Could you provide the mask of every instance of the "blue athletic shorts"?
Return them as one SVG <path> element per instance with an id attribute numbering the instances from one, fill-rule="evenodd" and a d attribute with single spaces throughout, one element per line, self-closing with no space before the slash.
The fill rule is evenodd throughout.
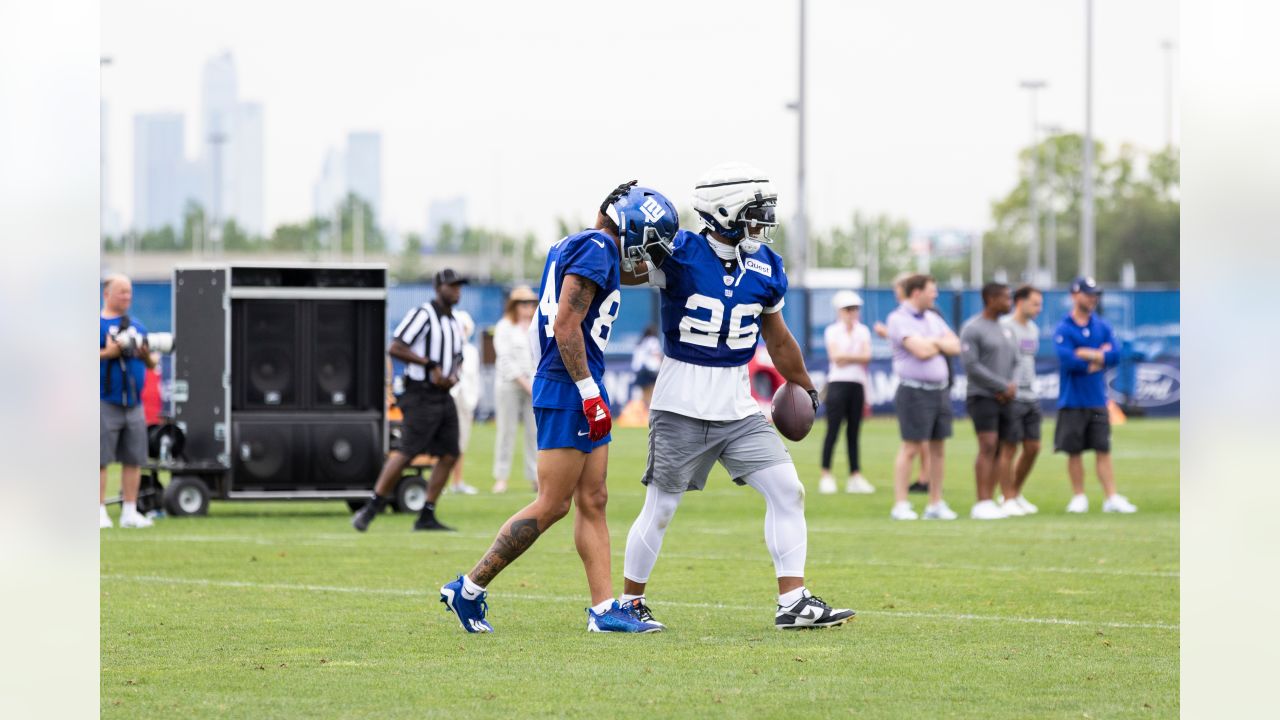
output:
<path id="1" fill-rule="evenodd" d="M 562 448 L 573 448 L 588 454 L 597 447 L 607 444 L 611 441 L 611 434 L 592 444 L 589 438 L 589 428 L 586 418 L 581 410 L 575 409 L 549 408 L 534 407 L 534 411 L 537 430 L 537 444 L 539 450 Z"/>

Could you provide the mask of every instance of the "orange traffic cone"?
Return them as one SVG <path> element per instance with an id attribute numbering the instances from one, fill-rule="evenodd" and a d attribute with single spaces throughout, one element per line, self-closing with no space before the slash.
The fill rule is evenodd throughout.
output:
<path id="1" fill-rule="evenodd" d="M 1109 416 L 1110 424 L 1114 426 L 1119 425 L 1124 425 L 1128 418 L 1118 404 L 1113 400 L 1109 400 L 1107 405 Z"/>

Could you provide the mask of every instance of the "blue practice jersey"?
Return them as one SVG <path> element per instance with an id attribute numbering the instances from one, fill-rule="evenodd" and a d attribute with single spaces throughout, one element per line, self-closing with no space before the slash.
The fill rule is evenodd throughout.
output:
<path id="1" fill-rule="evenodd" d="M 582 402 L 577 387 L 565 368 L 554 335 L 554 324 L 564 277 L 570 274 L 581 276 L 595 283 L 598 287 L 581 326 L 590 375 L 600 387 L 606 403 L 608 398 L 604 391 L 604 351 L 610 339 L 612 326 L 620 310 L 620 257 L 615 240 L 598 230 L 586 230 L 563 239 L 550 248 L 542 277 L 539 305 L 533 319 L 533 328 L 539 344 L 540 356 L 533 384 L 533 406 L 544 408 L 581 408 Z"/>
<path id="2" fill-rule="evenodd" d="M 1103 408 L 1107 403 L 1105 371 L 1089 372 L 1089 363 L 1076 357 L 1074 353 L 1077 348 L 1099 349 L 1103 344 L 1109 344 L 1113 347 L 1104 353 L 1104 367 L 1114 367 L 1119 359 L 1118 343 L 1109 324 L 1095 314 L 1090 316 L 1088 324 L 1082 327 L 1076 324 L 1069 313 L 1060 323 L 1055 332 L 1054 341 L 1060 364 L 1059 393 L 1057 403 L 1058 408 Z"/>
<path id="3" fill-rule="evenodd" d="M 691 364 L 714 367 L 734 367 L 746 365 L 754 355 L 760 328 L 760 315 L 765 312 L 778 312 L 783 305 L 787 282 L 782 259 L 766 245 L 743 257 L 744 268 L 732 275 L 726 275 L 723 264 L 709 244 L 716 241 L 683 229 L 675 237 L 672 254 L 660 264 L 661 277 L 660 316 L 666 356 Z"/>

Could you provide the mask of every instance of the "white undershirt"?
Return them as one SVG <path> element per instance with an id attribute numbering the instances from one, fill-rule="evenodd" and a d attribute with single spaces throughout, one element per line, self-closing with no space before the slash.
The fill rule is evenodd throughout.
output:
<path id="1" fill-rule="evenodd" d="M 738 420 L 760 412 L 760 406 L 751 394 L 747 366 L 727 367 L 715 367 L 696 365 L 667 357 L 662 362 L 652 397 L 651 408 L 679 414 L 696 419 L 720 421 Z"/>

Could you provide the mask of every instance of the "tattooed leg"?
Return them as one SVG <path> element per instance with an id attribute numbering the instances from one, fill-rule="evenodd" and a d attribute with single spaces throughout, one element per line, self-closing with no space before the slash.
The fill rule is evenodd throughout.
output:
<path id="1" fill-rule="evenodd" d="M 472 581 L 483 587 L 487 587 L 494 577 L 532 545 L 540 534 L 537 518 L 529 517 L 510 520 L 499 533 L 493 544 L 482 559 L 468 575 Z"/>
<path id="2" fill-rule="evenodd" d="M 505 568 L 528 549 L 542 533 L 568 513 L 587 456 L 576 450 L 565 448 L 540 451 L 538 455 L 538 475 L 540 480 L 537 498 L 510 518 L 500 531 L 492 546 L 468 575 L 472 582 L 485 588 Z"/>

